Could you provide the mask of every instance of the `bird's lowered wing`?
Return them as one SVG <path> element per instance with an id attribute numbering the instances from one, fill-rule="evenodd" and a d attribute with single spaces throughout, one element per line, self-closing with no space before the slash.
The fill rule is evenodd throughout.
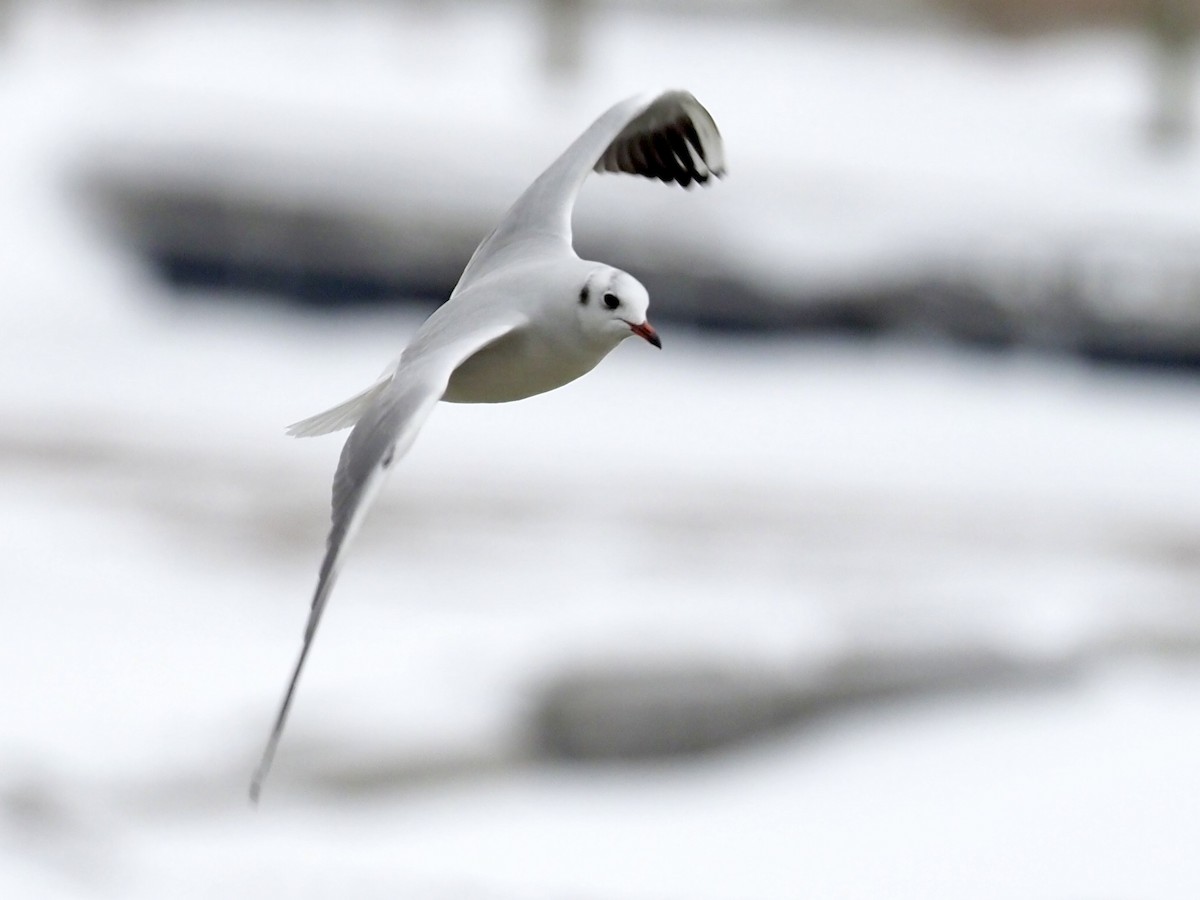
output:
<path id="1" fill-rule="evenodd" d="M 354 426 L 343 448 L 333 483 L 331 527 L 299 655 L 250 788 L 251 799 L 257 801 L 280 740 L 301 672 L 339 570 L 342 556 L 391 466 L 409 450 L 427 416 L 441 397 L 455 368 L 470 356 L 524 324 L 524 318 L 515 313 L 493 314 L 450 337 L 451 331 L 435 330 L 414 340 L 412 353 L 406 352 L 392 381 L 371 403 Z"/>

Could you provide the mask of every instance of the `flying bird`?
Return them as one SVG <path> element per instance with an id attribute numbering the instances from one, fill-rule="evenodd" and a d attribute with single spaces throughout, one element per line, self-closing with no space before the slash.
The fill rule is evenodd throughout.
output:
<path id="1" fill-rule="evenodd" d="M 287 431 L 294 436 L 316 436 L 353 426 L 340 457 L 332 487 L 332 522 L 300 651 L 249 792 L 256 802 L 274 757 L 304 664 L 348 546 L 390 468 L 406 453 L 436 402 L 497 403 L 522 399 L 560 387 L 589 372 L 622 341 L 634 334 L 661 349 L 661 340 L 647 318 L 648 292 L 633 276 L 608 264 L 580 259 L 572 246 L 571 214 L 579 189 L 590 172 L 628 173 L 688 187 L 725 174 L 723 142 L 712 116 L 689 92 L 675 90 L 628 98 L 601 115 L 526 189 L 473 254 L 449 299 L 423 323 L 394 366 L 369 388 L 332 409 L 292 425 Z"/>

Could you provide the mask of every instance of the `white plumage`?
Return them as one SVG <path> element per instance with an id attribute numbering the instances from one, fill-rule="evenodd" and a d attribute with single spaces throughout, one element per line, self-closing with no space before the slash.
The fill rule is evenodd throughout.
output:
<path id="1" fill-rule="evenodd" d="M 577 193 L 590 171 L 624 172 L 689 186 L 725 173 L 721 137 L 710 115 L 689 92 L 671 91 L 631 98 L 610 108 L 528 187 L 472 256 L 449 300 L 426 320 L 394 366 L 361 394 L 289 428 L 293 436 L 319 435 L 354 425 L 342 452 L 333 483 L 332 522 L 301 649 L 250 790 L 256 801 L 273 759 L 307 655 L 348 544 L 391 466 L 407 451 L 436 402 L 492 403 L 521 399 L 562 386 L 588 372 L 623 340 L 633 334 L 662 346 L 646 317 L 649 299 L 644 287 L 632 276 L 605 264 L 579 259 L 572 246 L 571 215 Z"/>

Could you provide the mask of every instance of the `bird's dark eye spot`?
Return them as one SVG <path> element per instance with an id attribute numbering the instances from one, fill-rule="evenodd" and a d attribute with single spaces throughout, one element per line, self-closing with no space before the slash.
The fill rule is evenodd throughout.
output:
<path id="1" fill-rule="evenodd" d="M 585 283 L 581 289 L 579 297 L 579 301 L 581 305 L 587 305 L 589 298 L 589 294 L 588 285 Z"/>
<path id="2" fill-rule="evenodd" d="M 606 307 L 611 310 L 615 310 L 620 304 L 619 298 L 614 294 L 610 292 L 606 292 L 603 297 L 603 301 Z"/>

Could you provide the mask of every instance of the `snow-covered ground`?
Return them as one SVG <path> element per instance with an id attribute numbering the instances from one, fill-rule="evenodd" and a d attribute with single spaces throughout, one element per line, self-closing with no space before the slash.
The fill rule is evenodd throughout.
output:
<path id="1" fill-rule="evenodd" d="M 617 99 L 662 85 L 687 86 L 711 109 L 726 138 L 731 177 L 711 191 L 667 191 L 630 179 L 593 179 L 583 190 L 577 229 L 584 252 L 621 252 L 651 273 L 675 278 L 695 267 L 719 275 L 748 297 L 802 305 L 929 282 L 953 288 L 958 310 L 927 310 L 936 323 L 951 329 L 974 316 L 1009 338 L 1200 354 L 1196 259 L 1200 252 L 1200 140 L 1157 149 L 1152 143 L 1154 53 L 1144 35 L 1088 31 L 1020 42 L 926 30 L 865 30 L 804 23 L 788 17 L 696 17 L 596 5 L 575 77 L 545 78 L 542 3 L 323 4 L 225 4 L 217 15 L 209 3 L 115 5 L 126 13 L 95 17 L 89 27 L 24 26 L 30 45 L 87 61 L 87 77 L 67 93 L 76 107 L 72 170 L 114 209 L 139 208 L 128 227 L 146 248 L 276 267 L 350 265 L 404 283 L 444 280 L 521 188 L 578 130 Z M 326 248 L 288 216 L 343 223 L 362 234 L 351 248 Z M 717 296 L 690 300 L 736 322 Z M 920 319 L 912 297 L 890 320 Z M 686 310 L 688 298 L 667 297 L 676 313 Z M 1193 119 L 1200 122 L 1200 89 L 1192 97 Z M 769 306 L 748 319 L 771 321 Z M 164 222 L 162 205 L 180 210 Z"/>
<path id="2" fill-rule="evenodd" d="M 0 524 L 6 611 L 0 635 L 0 897 L 396 896 L 442 898 L 698 898 L 789 897 L 1142 898 L 1188 900 L 1200 894 L 1200 668 L 1194 651 L 1200 631 L 1200 383 L 1191 377 L 1104 371 L 1030 355 L 971 357 L 919 344 L 836 344 L 763 339 L 721 343 L 668 331 L 663 353 L 629 344 L 579 384 L 511 407 L 440 407 L 366 525 L 337 589 L 261 809 L 248 807 L 246 786 L 299 638 L 327 519 L 328 485 L 340 440 L 289 441 L 281 426 L 343 398 L 375 377 L 417 322 L 402 315 L 346 320 L 289 317 L 266 305 L 180 304 L 75 215 L 60 178 L 71 163 L 90 57 L 58 57 L 74 17 L 62 6 L 57 19 L 30 12 L 0 62 Z M 524 728 L 544 684 L 573 667 L 701 660 L 789 675 L 874 646 L 970 647 L 983 643 L 1046 661 L 1088 656 L 1072 677 L 1039 687 L 861 705 L 701 759 L 605 765 L 548 761 L 529 749 Z M 715 73 L 696 92 L 722 89 Z"/>

